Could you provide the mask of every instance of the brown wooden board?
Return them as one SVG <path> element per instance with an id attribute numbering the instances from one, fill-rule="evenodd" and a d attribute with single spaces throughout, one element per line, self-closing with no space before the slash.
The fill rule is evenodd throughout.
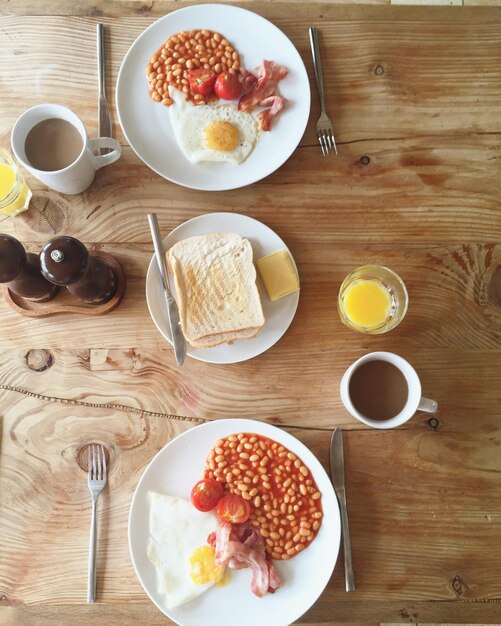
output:
<path id="1" fill-rule="evenodd" d="M 115 272 L 117 283 L 116 291 L 111 299 L 99 305 L 89 305 L 72 296 L 66 289 L 61 289 L 54 298 L 46 302 L 33 302 L 21 297 L 10 291 L 7 285 L 3 285 L 3 293 L 6 303 L 16 312 L 26 317 L 39 318 L 62 314 L 75 314 L 96 316 L 103 315 L 112 311 L 120 304 L 125 292 L 126 278 L 120 263 L 111 255 L 102 251 L 96 251 L 94 255 L 104 260 Z"/>

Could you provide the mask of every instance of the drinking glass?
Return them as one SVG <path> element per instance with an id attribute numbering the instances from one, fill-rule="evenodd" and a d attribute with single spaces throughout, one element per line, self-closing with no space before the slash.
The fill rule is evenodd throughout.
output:
<path id="1" fill-rule="evenodd" d="M 0 215 L 11 216 L 15 216 L 28 209 L 29 203 L 32 197 L 32 193 L 27 184 L 15 161 L 8 152 L 0 147 Z"/>
<path id="2" fill-rule="evenodd" d="M 405 285 L 399 276 L 389 268 L 378 265 L 366 265 L 355 270 L 348 275 L 341 285 L 338 298 L 338 310 L 342 322 L 349 327 L 359 332 L 367 334 L 383 334 L 394 328 L 401 322 L 405 315 L 408 307 L 408 295 Z M 386 299 L 387 307 L 378 320 L 376 314 L 372 323 L 355 319 L 350 313 L 348 297 L 353 286 L 359 290 L 358 303 L 362 308 L 367 307 L 363 313 L 370 313 L 370 307 L 374 304 L 368 295 L 367 303 L 364 302 L 360 289 L 364 284 L 369 285 L 372 290 L 380 288 L 382 293 L 381 298 Z"/>

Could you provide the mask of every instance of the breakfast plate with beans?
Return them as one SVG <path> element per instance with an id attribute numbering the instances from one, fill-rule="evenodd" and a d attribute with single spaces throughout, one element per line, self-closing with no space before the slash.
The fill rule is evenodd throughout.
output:
<path id="1" fill-rule="evenodd" d="M 292 154 L 301 140 L 308 120 L 310 107 L 310 86 L 304 63 L 293 44 L 280 29 L 264 18 L 248 10 L 228 5 L 205 4 L 183 8 L 162 17 L 145 30 L 131 46 L 122 63 L 117 80 L 116 99 L 118 117 L 126 139 L 139 157 L 153 170 L 168 180 L 187 187 L 204 190 L 228 190 L 251 184 L 276 171 Z"/>
<path id="2" fill-rule="evenodd" d="M 129 519 L 129 546 L 136 573 L 145 591 L 160 610 L 181 626 L 205 625 L 209 623 L 230 624 L 237 623 L 241 626 L 281 626 L 295 622 L 320 596 L 330 579 L 337 559 L 340 542 L 340 521 L 338 505 L 330 480 L 319 461 L 306 446 L 286 431 L 259 421 L 240 419 L 226 419 L 210 422 L 190 429 L 167 444 L 153 459 L 142 475 L 132 501 Z M 267 559 L 272 563 L 280 582 L 279 588 L 260 597 L 251 592 L 251 572 L 248 568 L 232 571 L 230 581 L 221 586 L 215 585 L 194 599 L 174 608 L 168 608 L 158 584 L 155 568 L 148 556 L 148 521 L 149 499 L 151 493 L 167 494 L 171 497 L 189 500 L 194 485 L 206 481 L 217 481 L 226 495 L 218 502 L 218 517 L 221 503 L 232 498 L 239 498 L 248 508 L 248 523 L 262 538 Z"/>

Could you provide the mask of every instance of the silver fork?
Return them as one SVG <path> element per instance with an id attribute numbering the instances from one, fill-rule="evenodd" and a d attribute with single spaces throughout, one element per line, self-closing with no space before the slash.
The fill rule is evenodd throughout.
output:
<path id="1" fill-rule="evenodd" d="M 337 150 L 332 123 L 325 110 L 325 101 L 323 81 L 323 75 L 318 34 L 318 30 L 314 27 L 310 27 L 309 30 L 311 49 L 316 80 L 319 93 L 321 108 L 321 113 L 316 125 L 316 130 L 317 136 L 322 152 L 323 156 L 327 156 L 332 150 L 337 156 Z"/>
<path id="2" fill-rule="evenodd" d="M 96 550 L 97 528 L 97 501 L 98 497 L 105 487 L 107 480 L 107 470 L 104 446 L 100 445 L 91 445 L 88 449 L 88 486 L 92 496 L 92 509 L 89 550 L 88 580 L 87 603 L 94 603 L 96 592 Z"/>

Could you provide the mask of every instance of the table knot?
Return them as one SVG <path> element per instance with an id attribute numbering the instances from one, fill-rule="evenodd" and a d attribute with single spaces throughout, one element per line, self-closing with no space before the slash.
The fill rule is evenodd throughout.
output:
<path id="1" fill-rule="evenodd" d="M 106 445 L 101 442 L 90 442 L 79 448 L 77 452 L 77 464 L 83 471 L 88 472 L 88 463 L 89 447 L 93 445 L 102 445 L 105 453 L 106 465 L 109 471 L 110 463 L 110 455 Z"/>
<path id="2" fill-rule="evenodd" d="M 463 596 L 468 590 L 468 587 L 461 577 L 457 575 L 452 579 L 451 584 L 452 588 L 456 595 L 459 597 Z"/>
<path id="3" fill-rule="evenodd" d="M 54 359 L 52 354 L 49 350 L 45 349 L 31 349 L 26 353 L 25 358 L 27 364 L 30 369 L 34 371 L 39 373 L 44 371 L 51 367 L 54 363 Z"/>
<path id="4" fill-rule="evenodd" d="M 437 430 L 440 424 L 438 419 L 434 417 L 428 419 L 427 423 L 432 430 Z"/>

